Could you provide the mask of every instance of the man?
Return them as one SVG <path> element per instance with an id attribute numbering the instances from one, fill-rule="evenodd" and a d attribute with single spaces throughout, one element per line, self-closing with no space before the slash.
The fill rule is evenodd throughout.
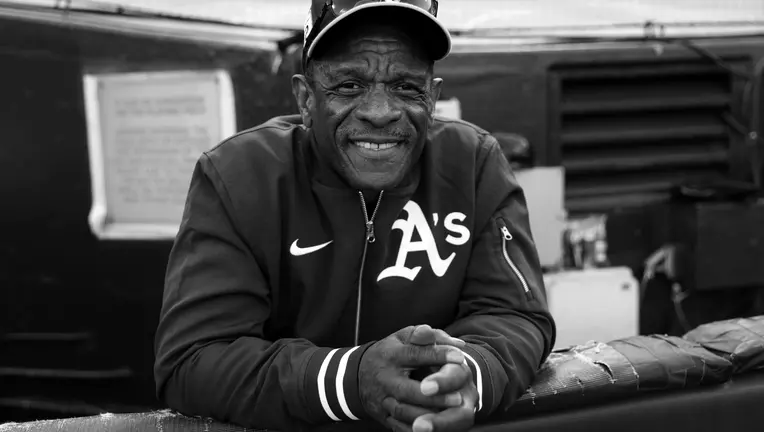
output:
<path id="1" fill-rule="evenodd" d="M 433 63 L 449 54 L 450 35 L 436 19 L 437 1 L 353 2 L 314 0 L 305 32 L 304 74 L 293 77 L 293 89 L 301 115 L 278 118 L 232 137 L 200 157 L 195 169 L 180 230 L 169 260 L 161 318 L 156 337 L 156 376 L 158 396 L 177 411 L 255 428 L 298 430 L 338 423 L 366 431 L 375 424 L 402 431 L 460 431 L 507 409 L 531 382 L 554 342 L 555 326 L 547 310 L 540 265 L 531 236 L 525 198 L 495 140 L 488 133 L 466 122 L 432 118 L 442 81 L 433 77 Z"/>

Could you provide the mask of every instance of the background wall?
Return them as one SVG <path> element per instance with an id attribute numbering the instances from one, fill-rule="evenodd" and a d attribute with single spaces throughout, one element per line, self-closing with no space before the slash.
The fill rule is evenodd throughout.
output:
<path id="1" fill-rule="evenodd" d="M 23 406 L 34 408 L 23 415 L 59 415 L 68 411 L 86 413 L 116 404 L 115 410 L 155 405 L 153 390 L 153 337 L 160 305 L 166 261 L 171 241 L 99 242 L 91 233 L 87 224 L 91 195 L 81 77 L 83 72 L 127 71 L 224 67 L 231 72 L 236 90 L 239 129 L 249 128 L 277 114 L 293 112 L 289 81 L 291 63 L 286 61 L 275 75 L 272 71 L 277 52 L 235 49 L 133 37 L 0 20 L 0 226 L 3 234 L 0 246 L 0 421 Z"/>

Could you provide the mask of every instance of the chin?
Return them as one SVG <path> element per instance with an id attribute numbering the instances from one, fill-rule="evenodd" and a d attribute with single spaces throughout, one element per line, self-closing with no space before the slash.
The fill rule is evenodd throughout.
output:
<path id="1" fill-rule="evenodd" d="M 348 184 L 356 189 L 373 191 L 388 190 L 397 187 L 405 178 L 414 165 L 414 148 L 408 143 L 402 143 L 397 146 L 382 150 L 375 150 L 352 145 L 342 147 L 338 168 Z"/>
<path id="2" fill-rule="evenodd" d="M 352 187 L 359 190 L 378 191 L 394 189 L 401 181 L 403 176 L 398 173 L 392 175 L 385 173 L 353 173 L 355 174 L 349 177 L 349 182 Z"/>

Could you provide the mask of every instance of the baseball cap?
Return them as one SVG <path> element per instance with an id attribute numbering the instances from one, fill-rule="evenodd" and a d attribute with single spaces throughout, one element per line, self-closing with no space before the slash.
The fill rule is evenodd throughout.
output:
<path id="1" fill-rule="evenodd" d="M 438 0 L 313 0 L 304 26 L 303 67 L 313 55 L 318 45 L 329 38 L 330 31 L 333 37 L 341 35 L 341 24 L 376 21 L 387 19 L 391 25 L 398 25 L 404 30 L 414 34 L 417 40 L 421 42 L 433 61 L 443 60 L 449 53 L 452 45 L 450 33 L 437 18 Z M 333 32 L 339 32 L 336 36 Z"/>

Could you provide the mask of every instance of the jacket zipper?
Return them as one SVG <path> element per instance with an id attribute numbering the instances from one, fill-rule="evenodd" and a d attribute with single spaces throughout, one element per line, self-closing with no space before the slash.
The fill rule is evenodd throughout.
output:
<path id="1" fill-rule="evenodd" d="M 381 190 L 371 217 L 369 217 L 364 197 L 362 192 L 358 191 L 365 221 L 366 233 L 361 263 L 358 280 L 357 291 L 357 304 L 355 326 L 354 346 L 359 346 L 360 321 L 360 317 L 362 301 L 362 285 L 365 263 L 369 244 L 374 243 L 376 239 L 374 228 L 374 223 L 384 192 Z"/>
<path id="2" fill-rule="evenodd" d="M 508 243 L 513 240 L 513 237 L 503 220 L 499 219 L 500 231 L 502 238 L 502 249 L 503 257 L 505 261 L 520 282 L 528 300 L 531 300 L 533 297 L 526 279 L 522 274 L 517 266 L 511 258 L 508 252 Z"/>

